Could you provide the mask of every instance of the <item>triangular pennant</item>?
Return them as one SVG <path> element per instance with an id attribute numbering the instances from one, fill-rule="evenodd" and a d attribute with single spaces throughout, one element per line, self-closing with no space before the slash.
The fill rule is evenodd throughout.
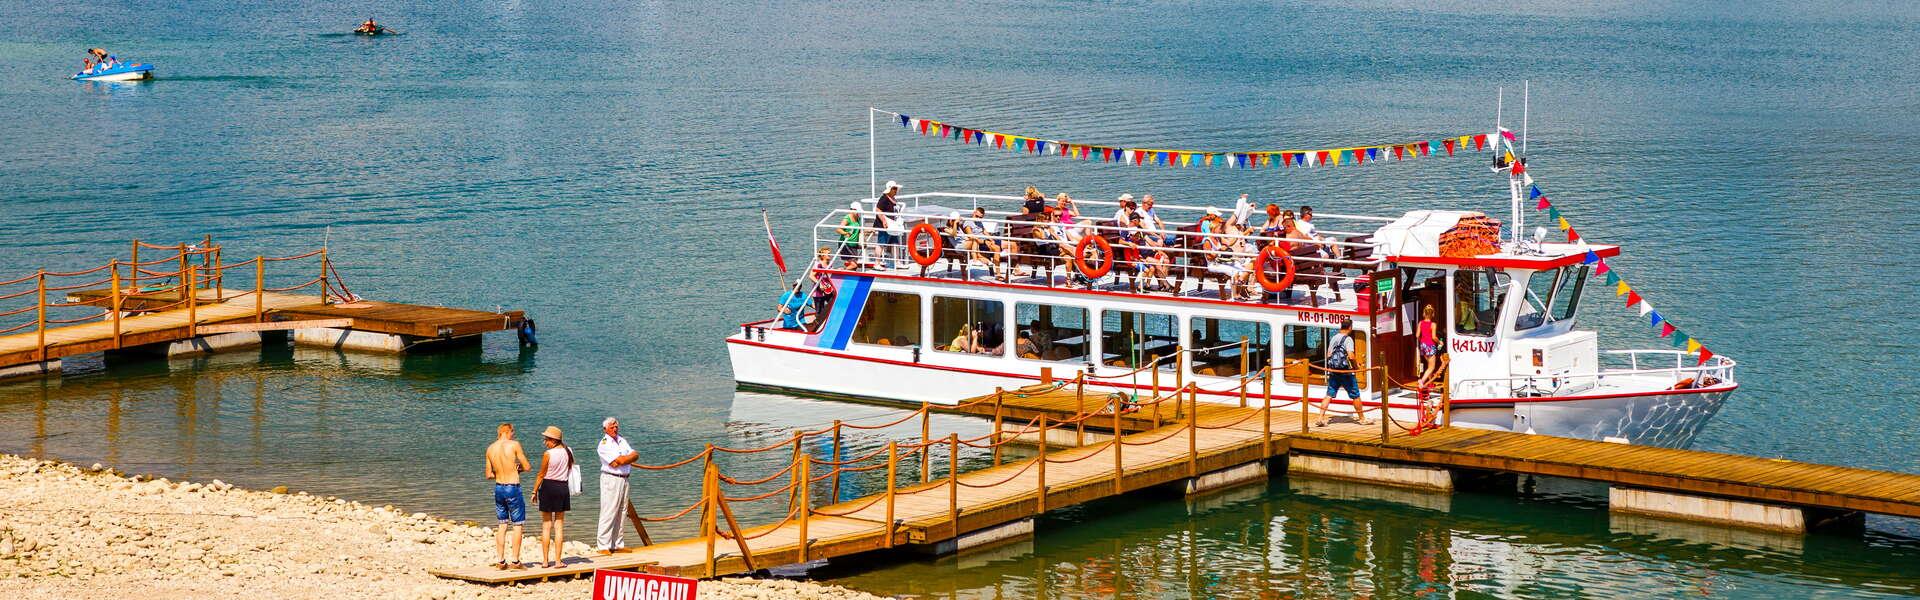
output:
<path id="1" fill-rule="evenodd" d="M 1627 283 L 1615 277 L 1616 293 L 1617 297 L 1630 293 L 1631 290 Z"/>
<path id="2" fill-rule="evenodd" d="M 1626 307 L 1632 307 L 1638 304 L 1642 303 L 1642 299 L 1636 291 L 1629 290 L 1627 294 L 1626 303 Z"/>
<path id="3" fill-rule="evenodd" d="M 1689 343 L 1690 346 L 1698 347 L 1699 357 L 1695 365 L 1702 365 L 1712 357 L 1714 353 L 1703 347 L 1699 347 L 1697 343 L 1690 340 Z"/>
<path id="4" fill-rule="evenodd" d="M 1404 146 L 1394 146 L 1392 149 L 1392 155 L 1395 160 L 1403 160 Z"/>
<path id="5" fill-rule="evenodd" d="M 1661 324 L 1661 332 L 1659 337 L 1665 338 L 1673 334 L 1677 330 L 1670 322 Z"/>
<path id="6" fill-rule="evenodd" d="M 1516 161 L 1511 163 L 1511 175 L 1518 176 L 1525 175 L 1526 169 L 1523 162 Z"/>
<path id="7" fill-rule="evenodd" d="M 1537 186 L 1530 186 L 1529 194 L 1529 198 L 1532 199 L 1543 197 L 1543 193 L 1539 190 Z"/>
<path id="8" fill-rule="evenodd" d="M 1417 144 L 1420 155 L 1430 155 L 1431 151 L 1431 147 L 1429 142 L 1423 141 Z"/>
<path id="9" fill-rule="evenodd" d="M 1571 229 L 1570 224 L 1563 218 L 1557 218 L 1557 224 L 1558 228 L 1564 231 L 1570 231 Z"/>
<path id="10" fill-rule="evenodd" d="M 1613 277 L 1610 266 L 1603 259 L 1598 262 L 1598 266 L 1596 270 L 1596 274 L 1606 274 Z"/>
<path id="11" fill-rule="evenodd" d="M 1551 220 L 1558 221 L 1564 221 L 1561 214 L 1556 207 L 1549 205 L 1548 208 L 1548 215 Z"/>
<path id="12" fill-rule="evenodd" d="M 1447 155 L 1451 156 L 1454 152 L 1456 140 L 1450 138 L 1442 141 L 1444 147 Z"/>
<path id="13" fill-rule="evenodd" d="M 1353 151 L 1354 162 L 1356 165 L 1363 164 L 1367 158 L 1365 149 L 1357 149 Z"/>
<path id="14" fill-rule="evenodd" d="M 1639 306 L 1639 316 L 1646 316 L 1655 310 L 1654 309 L 1650 302 L 1647 302 L 1643 299 Z"/>
<path id="15" fill-rule="evenodd" d="M 910 127 L 910 123 L 911 121 L 908 115 L 900 114 L 902 115 L 898 115 L 898 121 L 902 127 Z"/>
<path id="16" fill-rule="evenodd" d="M 1366 149 L 1367 157 L 1370 160 L 1376 160 L 1378 157 L 1379 148 L 1375 147 L 1371 147 Z"/>
<path id="17" fill-rule="evenodd" d="M 1566 229 L 1567 239 L 1568 242 L 1578 242 L 1581 238 L 1573 228 L 1569 227 Z"/>
<path id="18" fill-rule="evenodd" d="M 1683 332 L 1678 330 L 1677 329 L 1673 337 L 1673 347 L 1677 349 L 1685 349 L 1692 338 Z"/>
<path id="19" fill-rule="evenodd" d="M 925 120 L 921 120 L 918 124 L 918 133 L 925 135 L 928 133 L 930 123 Z"/>
<path id="20" fill-rule="evenodd" d="M 1473 144 L 1476 151 L 1484 149 L 1487 142 L 1487 135 L 1485 134 L 1474 135 L 1472 139 Z"/>
<path id="21" fill-rule="evenodd" d="M 1689 352 L 1699 351 L 1703 349 L 1703 346 L 1695 339 L 1690 339 L 1686 349 Z"/>
<path id="22" fill-rule="evenodd" d="M 1536 206 L 1536 210 L 1542 210 L 1547 209 L 1551 207 L 1548 197 L 1541 196 L 1538 201 Z"/>
<path id="23" fill-rule="evenodd" d="M 1664 318 L 1655 310 L 1649 309 L 1650 326 L 1660 325 Z"/>
<path id="24" fill-rule="evenodd" d="M 1316 153 L 1315 158 L 1315 165 L 1326 165 L 1329 159 L 1329 152 L 1324 150 Z"/>
<path id="25" fill-rule="evenodd" d="M 1210 153 L 1203 155 L 1203 166 L 1207 166 L 1209 167 L 1213 166 L 1214 160 L 1214 155 Z"/>
<path id="26" fill-rule="evenodd" d="M 1594 251 L 1588 250 L 1585 255 L 1584 262 L 1586 264 L 1593 264 L 1599 262 L 1599 257 Z"/>
<path id="27" fill-rule="evenodd" d="M 1620 280 L 1617 274 L 1610 272 L 1605 272 L 1605 280 L 1608 285 L 1619 285 Z M 1603 267 L 1604 263 L 1602 263 Z"/>
<path id="28" fill-rule="evenodd" d="M 1138 150 L 1134 150 L 1131 152 L 1132 156 L 1132 164 L 1137 166 L 1142 165 L 1146 155 L 1145 151 Z"/>

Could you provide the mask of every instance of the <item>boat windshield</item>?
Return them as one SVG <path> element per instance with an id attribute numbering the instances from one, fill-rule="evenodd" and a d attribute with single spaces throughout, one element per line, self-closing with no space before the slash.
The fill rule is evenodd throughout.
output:
<path id="1" fill-rule="evenodd" d="M 1586 264 L 1533 273 L 1525 289 L 1523 313 L 1516 319 L 1515 330 L 1529 330 L 1549 323 L 1571 319 L 1577 307 L 1579 296 L 1583 289 L 1588 269 Z"/>

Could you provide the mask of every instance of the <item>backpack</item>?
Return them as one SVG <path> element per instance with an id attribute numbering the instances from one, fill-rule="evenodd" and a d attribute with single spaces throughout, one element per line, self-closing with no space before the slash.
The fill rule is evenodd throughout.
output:
<path id="1" fill-rule="evenodd" d="M 1351 338 L 1344 334 L 1336 334 L 1329 342 L 1326 366 L 1332 369 L 1347 370 L 1352 368 L 1350 353 L 1348 346 L 1351 342 Z"/>

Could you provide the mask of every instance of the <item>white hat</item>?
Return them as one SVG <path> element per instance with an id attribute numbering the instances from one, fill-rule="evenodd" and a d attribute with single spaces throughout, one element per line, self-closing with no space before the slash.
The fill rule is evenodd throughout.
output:
<path id="1" fill-rule="evenodd" d="M 862 204 L 858 201 L 855 201 L 850 204 L 850 208 L 855 211 L 860 210 Z"/>
<path id="2" fill-rule="evenodd" d="M 1219 217 L 1221 214 L 1218 208 L 1213 207 L 1209 207 L 1206 212 L 1207 215 L 1213 217 Z"/>
<path id="3" fill-rule="evenodd" d="M 950 219 L 957 219 L 961 217 L 961 213 L 956 210 L 949 212 L 948 217 Z"/>
<path id="4" fill-rule="evenodd" d="M 889 180 L 891 181 L 886 182 L 885 188 L 890 190 L 900 188 L 900 186 L 897 182 Z"/>
<path id="5" fill-rule="evenodd" d="M 1133 195 L 1129 193 L 1123 193 L 1118 197 L 1118 201 L 1130 201 L 1134 199 Z"/>

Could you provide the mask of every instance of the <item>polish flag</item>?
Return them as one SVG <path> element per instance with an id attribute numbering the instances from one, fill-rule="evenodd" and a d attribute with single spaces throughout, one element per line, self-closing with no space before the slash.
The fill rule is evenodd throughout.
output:
<path id="1" fill-rule="evenodd" d="M 763 210 L 763 222 L 767 235 L 767 240 L 775 263 L 781 273 L 785 274 L 788 270 L 776 240 L 771 230 L 770 223 L 766 212 Z"/>

